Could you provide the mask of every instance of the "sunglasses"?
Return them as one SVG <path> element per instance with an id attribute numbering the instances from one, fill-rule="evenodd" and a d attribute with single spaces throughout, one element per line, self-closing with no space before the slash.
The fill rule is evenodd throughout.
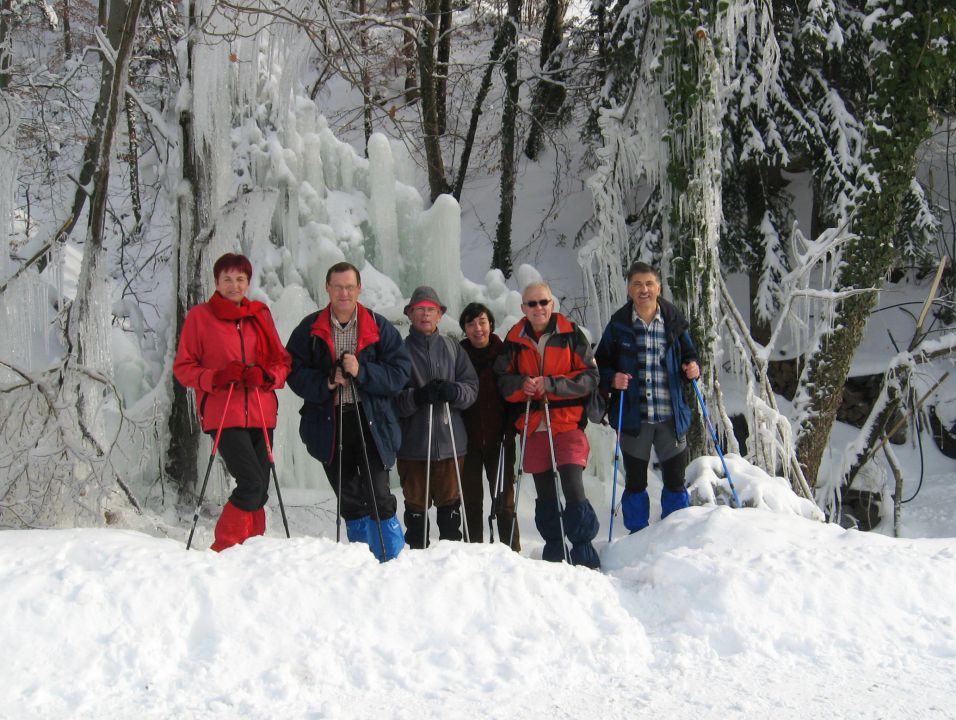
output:
<path id="1" fill-rule="evenodd" d="M 551 303 L 552 299 L 543 299 L 541 300 L 529 300 L 524 303 L 527 307 L 534 308 L 539 306 L 544 307 Z"/>

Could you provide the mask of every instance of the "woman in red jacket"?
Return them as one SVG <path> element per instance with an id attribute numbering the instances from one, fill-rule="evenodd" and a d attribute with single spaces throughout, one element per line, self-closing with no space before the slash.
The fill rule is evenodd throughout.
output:
<path id="1" fill-rule="evenodd" d="M 245 298 L 252 275 L 252 264 L 244 255 L 228 253 L 218 259 L 213 268 L 216 290 L 208 301 L 191 309 L 186 317 L 173 369 L 178 382 L 196 391 L 196 403 L 203 431 L 211 434 L 223 427 L 218 449 L 237 483 L 216 525 L 212 550 L 219 551 L 265 532 L 265 504 L 268 496 L 269 464 L 263 429 L 267 427 L 271 441 L 277 417 L 277 398 L 274 390 L 283 386 L 291 366 L 291 360 L 278 336 L 271 314 L 265 304 Z"/>

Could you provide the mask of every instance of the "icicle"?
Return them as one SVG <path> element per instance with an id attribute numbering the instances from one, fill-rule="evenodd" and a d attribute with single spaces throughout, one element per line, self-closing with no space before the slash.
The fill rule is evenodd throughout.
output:
<path id="1" fill-rule="evenodd" d="M 369 166 L 369 206 L 370 222 L 375 238 L 375 262 L 378 267 L 386 270 L 391 277 L 396 278 L 401 277 L 403 263 L 399 252 L 396 204 L 396 185 L 393 159 L 388 139 L 384 134 L 376 133 L 371 136 L 368 144 Z"/>

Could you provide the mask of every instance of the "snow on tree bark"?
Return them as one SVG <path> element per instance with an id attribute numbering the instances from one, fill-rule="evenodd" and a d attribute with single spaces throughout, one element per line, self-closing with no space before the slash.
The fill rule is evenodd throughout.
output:
<path id="1" fill-rule="evenodd" d="M 873 290 L 842 299 L 834 309 L 832 320 L 819 336 L 805 368 L 795 406 L 800 416 L 796 448 L 810 485 L 814 487 L 852 359 L 863 336 L 864 327 L 877 299 L 877 292 L 897 258 L 894 240 L 900 226 L 904 202 L 915 174 L 918 149 L 934 125 L 934 98 L 956 78 L 956 58 L 950 49 L 956 26 L 956 8 L 939 8 L 927 0 L 918 0 L 904 9 L 894 3 L 881 3 L 864 21 L 862 30 L 872 33 L 869 63 L 872 77 L 863 116 L 862 156 L 848 215 L 852 236 L 844 249 L 836 276 L 838 289 Z"/>

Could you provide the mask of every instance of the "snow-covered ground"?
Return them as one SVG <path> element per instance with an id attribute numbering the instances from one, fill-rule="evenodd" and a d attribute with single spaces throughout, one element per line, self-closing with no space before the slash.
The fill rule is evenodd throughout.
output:
<path id="1" fill-rule="evenodd" d="M 594 478 L 589 488 L 603 522 L 599 541 L 604 573 L 542 562 L 530 515 L 531 490 L 522 490 L 521 515 L 524 550 L 520 556 L 498 546 L 440 542 L 381 566 L 363 545 L 335 544 L 334 520 L 320 493 L 294 489 L 284 494 L 294 538 L 285 540 L 275 501 L 269 503 L 269 534 L 219 554 L 184 548 L 182 526 L 167 538 L 110 529 L 11 531 L 0 533 L 0 669 L 0 718 L 220 718 L 317 720 L 321 718 L 670 718 L 956 718 L 956 549 L 952 474 L 927 476 L 923 490 L 904 515 L 925 538 L 892 539 L 884 534 L 849 531 L 803 517 L 798 499 L 769 508 L 691 507 L 637 534 L 606 542 L 608 511 Z M 742 460 L 730 458 L 740 496 L 769 498 L 772 481 L 747 471 Z M 717 459 L 703 458 L 690 468 L 689 477 L 704 478 Z M 213 518 L 202 517 L 195 547 L 206 547 Z"/>

